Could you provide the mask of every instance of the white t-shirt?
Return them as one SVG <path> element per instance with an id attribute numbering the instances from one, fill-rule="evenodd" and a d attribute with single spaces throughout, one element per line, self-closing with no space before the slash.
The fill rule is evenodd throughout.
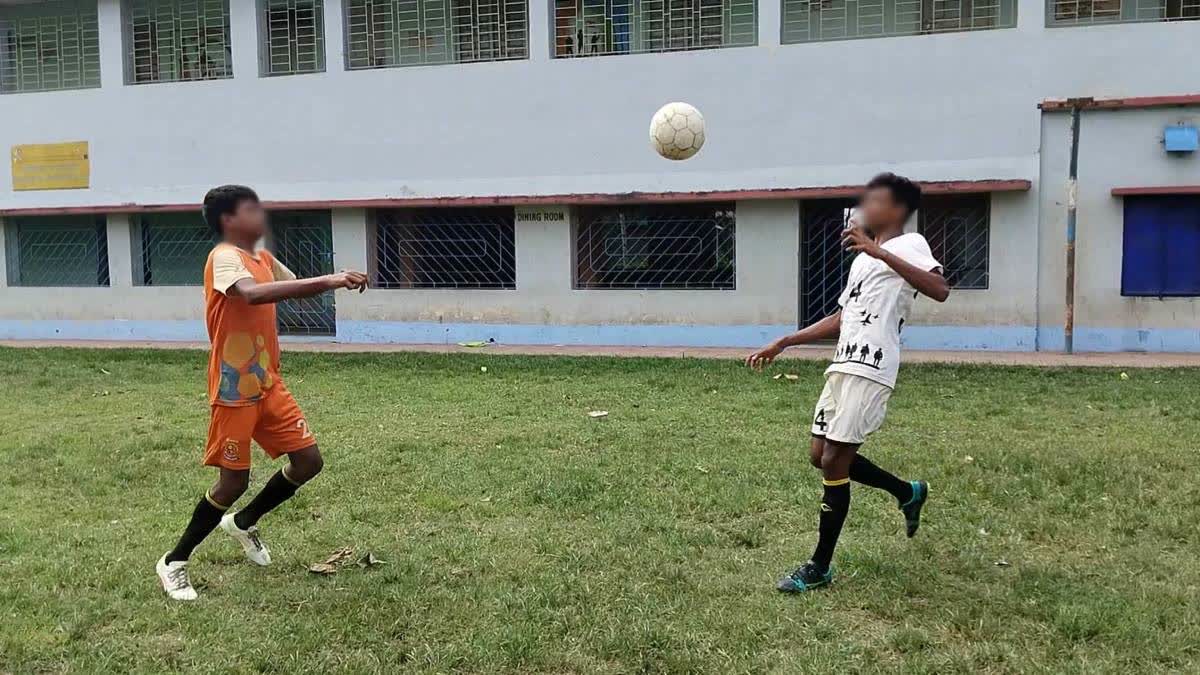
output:
<path id="1" fill-rule="evenodd" d="M 900 333 L 918 292 L 885 262 L 861 253 L 852 262 L 847 285 L 838 300 L 842 310 L 839 341 L 833 359 L 825 373 L 838 372 L 860 376 L 890 387 L 895 386 L 900 360 Z M 905 261 L 928 272 L 943 266 L 935 259 L 925 238 L 918 233 L 908 233 L 893 238 L 882 244 L 883 248 Z"/>

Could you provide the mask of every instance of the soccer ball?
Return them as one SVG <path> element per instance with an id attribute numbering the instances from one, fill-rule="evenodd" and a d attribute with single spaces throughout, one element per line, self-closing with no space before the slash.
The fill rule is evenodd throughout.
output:
<path id="1" fill-rule="evenodd" d="M 672 160 L 684 160 L 696 155 L 705 142 L 704 119 L 700 112 L 690 104 L 679 102 L 672 102 L 661 107 L 653 116 L 650 124 L 649 133 L 651 144 L 655 151 L 663 157 Z"/>

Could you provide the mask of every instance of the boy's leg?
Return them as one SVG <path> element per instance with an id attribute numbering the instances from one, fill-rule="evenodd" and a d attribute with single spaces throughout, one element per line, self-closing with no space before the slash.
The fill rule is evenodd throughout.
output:
<path id="1" fill-rule="evenodd" d="M 910 501 L 913 497 L 913 484 L 899 478 L 874 464 L 868 459 L 857 452 L 854 459 L 849 468 L 849 478 L 855 482 L 886 491 L 897 499 L 898 503 L 902 505 Z"/>
<path id="2" fill-rule="evenodd" d="M 242 511 L 224 515 L 220 524 L 242 547 L 247 557 L 256 564 L 267 565 L 271 562 L 269 550 L 259 536 L 257 524 L 262 517 L 292 497 L 300 487 L 316 476 L 323 469 L 323 458 L 301 410 L 282 382 L 278 382 L 261 403 L 262 412 L 253 437 L 273 459 L 283 455 L 288 455 L 288 465 L 273 474 L 261 490 Z"/>
<path id="3" fill-rule="evenodd" d="M 175 562 L 188 560 L 194 549 L 214 530 L 225 513 L 245 491 L 249 482 L 249 470 L 235 470 L 222 467 L 217 481 L 197 503 L 190 520 L 175 548 L 166 554 L 165 562 L 169 564 Z"/>
<path id="4" fill-rule="evenodd" d="M 316 444 L 287 454 L 289 463 L 274 474 L 263 488 L 246 507 L 233 516 L 233 520 L 239 529 L 248 530 L 256 525 L 259 519 L 294 495 L 299 488 L 317 475 L 323 467 L 323 460 Z"/>
<path id="5" fill-rule="evenodd" d="M 821 463 L 824 492 L 819 515 L 819 539 L 811 559 L 820 571 L 825 572 L 829 570 L 835 548 L 850 507 L 850 488 L 849 469 L 859 445 L 839 443 L 826 438 Z"/>

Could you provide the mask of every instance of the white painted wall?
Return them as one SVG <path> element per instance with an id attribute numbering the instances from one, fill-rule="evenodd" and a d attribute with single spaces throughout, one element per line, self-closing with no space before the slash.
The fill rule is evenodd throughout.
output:
<path id="1" fill-rule="evenodd" d="M 532 1 L 532 57 L 522 61 L 344 72 L 340 57 L 340 2 L 326 3 L 330 62 L 326 73 L 259 79 L 252 2 L 234 2 L 233 40 L 234 80 L 125 86 L 122 79 L 118 0 L 101 0 L 103 85 L 101 89 L 6 96 L 0 99 L 0 145 L 78 139 L 92 142 L 92 189 L 77 191 L 11 193 L 7 164 L 0 168 L 0 207 L 197 201 L 212 184 L 235 181 L 252 184 L 271 200 L 765 188 L 858 183 L 883 166 L 923 179 L 1032 178 L 1037 174 L 1038 101 L 1050 96 L 1159 94 L 1191 91 L 1196 85 L 1190 69 L 1168 65 L 1191 62 L 1200 22 L 1046 29 L 1042 2 L 1021 0 L 1017 29 L 781 46 L 778 42 L 778 6 L 763 2 L 759 46 L 734 49 L 561 60 L 549 59 L 546 2 Z M 709 119 L 708 145 L 696 159 L 681 163 L 662 161 L 647 148 L 646 128 L 650 114 L 665 100 L 694 102 Z"/>

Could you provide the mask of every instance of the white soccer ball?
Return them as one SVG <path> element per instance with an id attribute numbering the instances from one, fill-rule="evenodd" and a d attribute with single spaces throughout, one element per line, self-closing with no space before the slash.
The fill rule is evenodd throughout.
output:
<path id="1" fill-rule="evenodd" d="M 663 157 L 672 160 L 685 160 L 695 155 L 703 146 L 705 139 L 704 119 L 700 112 L 690 104 L 679 102 L 672 102 L 661 107 L 652 118 L 649 130 L 651 144 L 655 151 Z"/>

